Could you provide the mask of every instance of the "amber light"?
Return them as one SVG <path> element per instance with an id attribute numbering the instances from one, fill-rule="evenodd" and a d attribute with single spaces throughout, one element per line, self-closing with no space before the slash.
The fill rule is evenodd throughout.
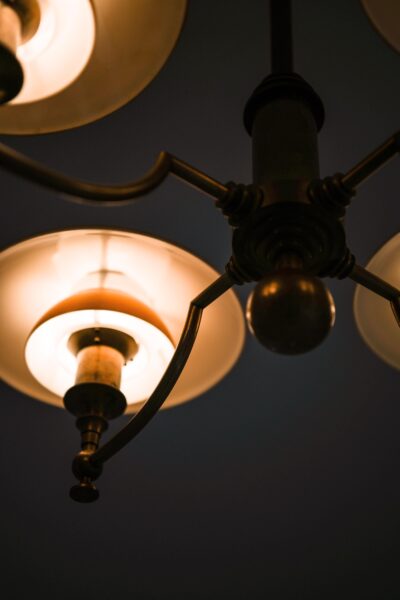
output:
<path id="1" fill-rule="evenodd" d="M 365 342 L 378 356 L 393 367 L 400 369 L 400 328 L 397 323 L 390 305 L 388 301 L 362 286 L 358 285 L 356 289 L 354 300 L 354 309 L 356 324 Z M 367 265 L 367 269 L 396 288 L 400 288 L 400 232 L 390 239 L 376 252 Z"/>
<path id="2" fill-rule="evenodd" d="M 59 406 L 63 406 L 63 395 L 74 383 L 77 367 L 77 358 L 68 347 L 68 340 L 76 331 L 88 328 L 104 327 L 125 333 L 138 344 L 137 354 L 122 367 L 121 390 L 128 401 L 128 411 L 134 411 L 148 398 L 166 369 L 182 331 L 190 301 L 218 277 L 216 271 L 191 253 L 164 241 L 137 233 L 108 230 L 90 229 L 65 231 L 37 237 L 18 244 L 0 253 L 0 324 L 4 342 L 0 349 L 0 374 L 4 380 L 30 396 Z M 206 391 L 228 372 L 240 354 L 244 338 L 244 325 L 241 307 L 234 293 L 229 291 L 211 305 L 205 313 L 192 354 L 166 405 L 171 406 L 188 400 Z"/>
<path id="3" fill-rule="evenodd" d="M 174 47 L 183 25 L 186 12 L 186 0 L 18 0 L 14 8 L 20 3 L 23 7 L 36 3 L 40 10 L 39 24 L 34 34 L 28 39 L 13 40 L 11 51 L 11 64 L 15 52 L 19 62 L 12 65 L 17 79 L 22 65 L 23 77 L 23 88 L 11 102 L 0 107 L 0 132 L 11 134 L 30 134 L 64 130 L 85 124 L 109 114 L 134 98 L 149 84 L 163 66 Z M 11 8 L 7 7 L 7 11 L 0 11 L 0 42 L 2 38 L 3 25 L 15 27 L 10 21 Z M 9 65 L 2 73 L 0 64 L 0 75 L 4 78 L 10 71 Z M 0 102 L 10 100 L 0 97 Z"/>
<path id="4" fill-rule="evenodd" d="M 77 371 L 77 358 L 70 349 L 68 343 L 72 335 L 80 330 L 108 328 L 127 334 L 137 343 L 138 349 L 133 359 L 128 361 L 123 368 L 120 387 L 129 405 L 145 401 L 158 383 L 173 355 L 174 345 L 167 328 L 153 311 L 143 303 L 123 292 L 101 288 L 81 292 L 61 302 L 47 312 L 36 325 L 28 339 L 25 354 L 28 367 L 35 379 L 47 389 L 59 396 L 63 397 L 68 389 L 74 385 Z"/>

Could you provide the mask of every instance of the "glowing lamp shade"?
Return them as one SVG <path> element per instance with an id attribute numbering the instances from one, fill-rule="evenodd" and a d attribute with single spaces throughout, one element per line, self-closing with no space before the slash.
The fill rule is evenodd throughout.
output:
<path id="1" fill-rule="evenodd" d="M 389 302 L 363 287 L 358 285 L 356 289 L 354 301 L 354 308 L 356 323 L 362 337 L 369 347 L 381 358 L 395 368 L 400 369 L 400 330 L 393 313 Z M 400 288 L 400 232 L 384 244 L 372 258 L 367 266 L 370 271 L 395 287 Z"/>
<path id="2" fill-rule="evenodd" d="M 36 0 L 40 9 L 40 21 L 36 33 L 24 43 L 18 46 L 16 54 L 24 70 L 24 85 L 19 95 L 11 103 L 0 106 L 0 133 L 13 134 L 32 134 L 63 130 L 83 125 L 103 117 L 124 105 L 140 93 L 159 72 L 176 44 L 185 18 L 187 0 Z"/>
<path id="3" fill-rule="evenodd" d="M 62 407 L 62 397 L 75 380 L 77 361 L 68 344 L 71 335 L 86 328 L 108 328 L 127 334 L 138 344 L 138 351 L 122 369 L 121 390 L 127 398 L 129 412 L 135 412 L 146 400 L 158 382 L 170 360 L 181 333 L 191 300 L 219 276 L 214 269 L 192 254 L 165 241 L 138 233 L 99 229 L 86 229 L 57 232 L 29 239 L 0 252 L 0 324 L 2 335 L 0 350 L 0 377 L 13 387 L 35 398 Z M 204 392 L 219 381 L 231 368 L 239 356 L 244 340 L 244 323 L 241 307 L 234 293 L 230 290 L 204 311 L 202 323 L 191 357 L 165 406 L 172 406 L 186 401 Z"/>

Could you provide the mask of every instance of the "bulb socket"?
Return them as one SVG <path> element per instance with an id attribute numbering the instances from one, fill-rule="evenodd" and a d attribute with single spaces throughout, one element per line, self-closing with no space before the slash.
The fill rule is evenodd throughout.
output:
<path id="1" fill-rule="evenodd" d="M 125 362 L 132 360 L 138 350 L 138 346 L 134 339 L 126 333 L 109 328 L 104 328 L 96 327 L 94 328 L 89 328 L 77 331 L 71 335 L 68 341 L 68 348 L 74 355 L 78 355 L 81 350 L 91 346 L 106 346 L 116 350 L 123 356 Z"/>

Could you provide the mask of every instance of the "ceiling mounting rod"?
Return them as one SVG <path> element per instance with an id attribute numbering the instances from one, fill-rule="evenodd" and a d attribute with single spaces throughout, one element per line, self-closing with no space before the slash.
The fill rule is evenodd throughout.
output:
<path id="1" fill-rule="evenodd" d="M 293 72 L 293 52 L 292 29 L 291 0 L 270 0 L 270 29 L 271 51 L 271 73 L 289 73 Z"/>

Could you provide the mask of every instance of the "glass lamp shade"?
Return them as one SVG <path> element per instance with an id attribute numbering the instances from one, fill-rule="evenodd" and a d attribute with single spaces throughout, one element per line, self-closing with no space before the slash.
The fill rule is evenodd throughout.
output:
<path id="1" fill-rule="evenodd" d="M 127 333 L 139 344 L 138 352 L 123 369 L 121 388 L 127 399 L 129 412 L 136 412 L 157 384 L 171 357 L 184 325 L 190 301 L 218 277 L 218 273 L 196 256 L 170 243 L 139 233 L 100 229 L 62 231 L 39 236 L 17 244 L 0 253 L 0 325 L 2 333 L 0 352 L 0 375 L 4 381 L 27 395 L 58 406 L 63 406 L 63 395 L 75 382 L 76 358 L 67 348 L 71 333 L 90 327 L 105 327 Z M 229 291 L 204 311 L 201 327 L 190 358 L 177 384 L 164 406 L 172 406 L 189 400 L 213 386 L 229 371 L 240 355 L 244 339 L 244 319 L 239 301 L 233 291 Z M 93 297 L 86 305 L 81 299 L 94 293 L 102 300 L 93 305 Z"/>
<path id="2" fill-rule="evenodd" d="M 362 5 L 366 13 L 372 24 L 377 31 L 394 50 L 400 53 L 400 29 L 399 25 L 400 21 L 400 4 L 399 0 L 361 0 Z"/>
<path id="3" fill-rule="evenodd" d="M 356 323 L 362 337 L 368 346 L 382 359 L 393 367 L 400 369 L 400 330 L 393 313 L 389 302 L 363 287 L 357 284 L 354 300 L 354 310 Z M 400 233 L 392 238 L 379 249 L 367 265 L 367 269 L 395 287 L 400 288 Z"/>
<path id="4" fill-rule="evenodd" d="M 17 48 L 17 56 L 24 70 L 25 82 L 20 94 L 13 102 L 0 107 L 0 133 L 11 134 L 36 134 L 63 130 L 83 125 L 103 117 L 127 103 L 142 91 L 159 72 L 176 44 L 185 18 L 187 0 L 37 0 L 41 11 L 41 20 L 37 31 L 31 39 Z"/>

